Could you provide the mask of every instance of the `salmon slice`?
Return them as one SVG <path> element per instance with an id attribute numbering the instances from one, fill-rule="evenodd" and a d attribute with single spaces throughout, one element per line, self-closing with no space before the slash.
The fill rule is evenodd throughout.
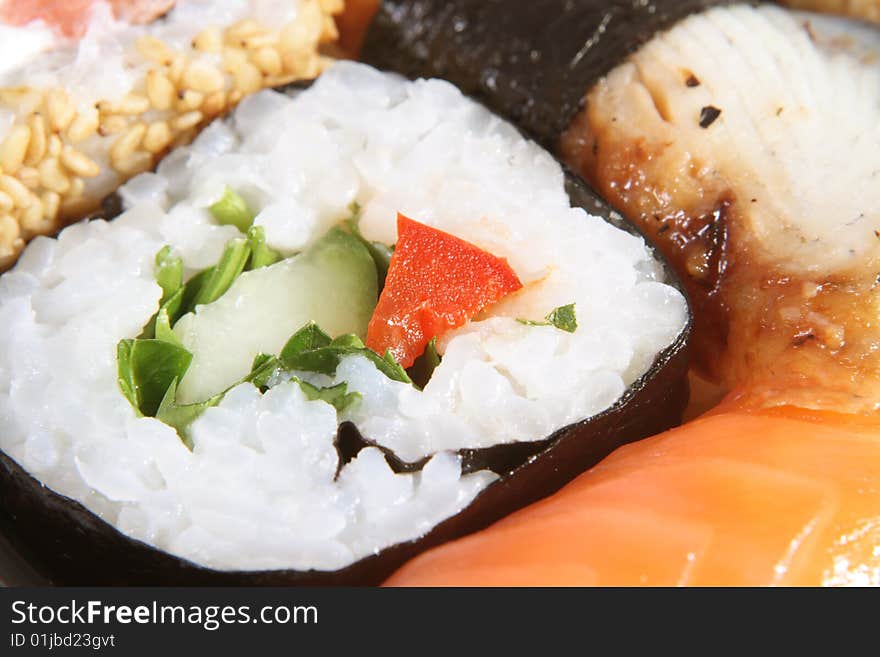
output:
<path id="1" fill-rule="evenodd" d="M 111 5 L 115 18 L 130 23 L 148 23 L 165 13 L 175 5 L 174 0 L 66 0 L 62 2 L 55 0 L 0 0 L 0 21 L 8 25 L 19 26 L 25 25 L 33 21 L 42 20 L 59 34 L 69 38 L 79 38 L 84 34 L 88 27 L 94 5 L 103 3 Z"/>
<path id="2" fill-rule="evenodd" d="M 864 417 L 805 411 L 791 407 L 753 412 L 727 407 L 682 427 L 623 448 L 552 497 L 510 516 L 484 531 L 427 552 L 401 568 L 386 584 L 395 586 L 580 585 L 880 585 L 880 480 L 880 421 Z"/>

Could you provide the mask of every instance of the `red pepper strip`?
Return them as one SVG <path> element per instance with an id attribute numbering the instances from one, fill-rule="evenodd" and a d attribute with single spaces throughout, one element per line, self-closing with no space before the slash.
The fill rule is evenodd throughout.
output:
<path id="1" fill-rule="evenodd" d="M 391 259 L 385 285 L 369 325 L 366 345 L 381 355 L 389 349 L 399 364 L 408 369 L 423 351 L 430 340 L 465 324 L 482 310 L 499 301 L 508 294 L 521 288 L 522 284 L 505 259 L 499 258 L 459 238 L 398 214 L 398 241 Z"/>

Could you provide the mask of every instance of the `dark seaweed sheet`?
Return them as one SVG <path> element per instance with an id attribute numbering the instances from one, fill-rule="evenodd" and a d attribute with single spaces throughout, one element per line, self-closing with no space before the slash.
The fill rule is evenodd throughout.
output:
<path id="1" fill-rule="evenodd" d="M 361 57 L 366 63 L 412 77 L 442 77 L 456 84 L 461 90 L 485 103 L 489 108 L 514 122 L 551 150 L 580 107 L 585 93 L 595 82 L 660 30 L 666 29 L 684 17 L 711 6 L 729 4 L 729 0 L 384 0 L 368 31 Z"/>

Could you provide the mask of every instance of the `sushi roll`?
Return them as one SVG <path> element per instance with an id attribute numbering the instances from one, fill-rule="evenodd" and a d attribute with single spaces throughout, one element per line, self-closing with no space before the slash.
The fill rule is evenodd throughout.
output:
<path id="1" fill-rule="evenodd" d="M 122 215 L 68 226 L 57 238 L 39 237 L 29 244 L 15 267 L 0 278 L 0 462 L 0 509 L 14 541 L 56 582 L 120 583 L 377 584 L 408 558 L 429 547 L 478 529 L 556 489 L 622 444 L 678 424 L 687 398 L 688 306 L 675 278 L 656 252 L 543 150 L 445 81 L 409 81 L 356 63 L 339 63 L 305 89 L 262 91 L 241 101 L 235 112 L 121 187 Z"/>
<path id="2" fill-rule="evenodd" d="M 0 225 L 0 270 L 13 263 L 23 245 L 35 235 L 48 234 L 96 209 L 101 199 L 134 174 L 151 169 L 167 150 L 189 142 L 200 129 L 256 90 L 316 76 L 331 61 L 321 50 L 337 38 L 333 16 L 343 8 L 342 0 L 207 1 L 203 0 L 79 0 L 72 2 L 44 2 L 40 0 L 9 0 L 0 4 Z"/>

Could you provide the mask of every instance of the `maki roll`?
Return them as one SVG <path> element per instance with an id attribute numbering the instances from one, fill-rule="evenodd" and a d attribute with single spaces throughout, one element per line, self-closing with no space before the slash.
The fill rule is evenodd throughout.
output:
<path id="1" fill-rule="evenodd" d="M 641 237 L 582 209 L 602 207 L 545 152 L 443 80 L 410 82 L 356 63 L 335 64 L 308 90 L 262 91 L 244 100 L 229 119 L 213 122 L 190 146 L 179 149 L 120 189 L 126 211 L 111 221 L 93 220 L 32 241 L 13 270 L 0 277 L 0 412 L 3 418 L 0 500 L 11 534 L 56 581 L 168 583 L 377 583 L 407 558 L 427 547 L 477 529 L 552 491 L 621 444 L 677 424 L 686 401 L 687 304 L 673 277 Z"/>
<path id="2" fill-rule="evenodd" d="M 10 266 L 27 240 L 36 235 L 50 233 L 94 210 L 105 196 L 134 174 L 151 169 L 167 150 L 189 142 L 199 130 L 248 95 L 260 89 L 315 76 L 331 61 L 318 50 L 338 36 L 332 16 L 342 10 L 342 0 L 274 0 L 270 2 L 181 0 L 43 2 L 39 0 L 18 0 L 0 3 L 0 257 L 0 269 Z"/>

